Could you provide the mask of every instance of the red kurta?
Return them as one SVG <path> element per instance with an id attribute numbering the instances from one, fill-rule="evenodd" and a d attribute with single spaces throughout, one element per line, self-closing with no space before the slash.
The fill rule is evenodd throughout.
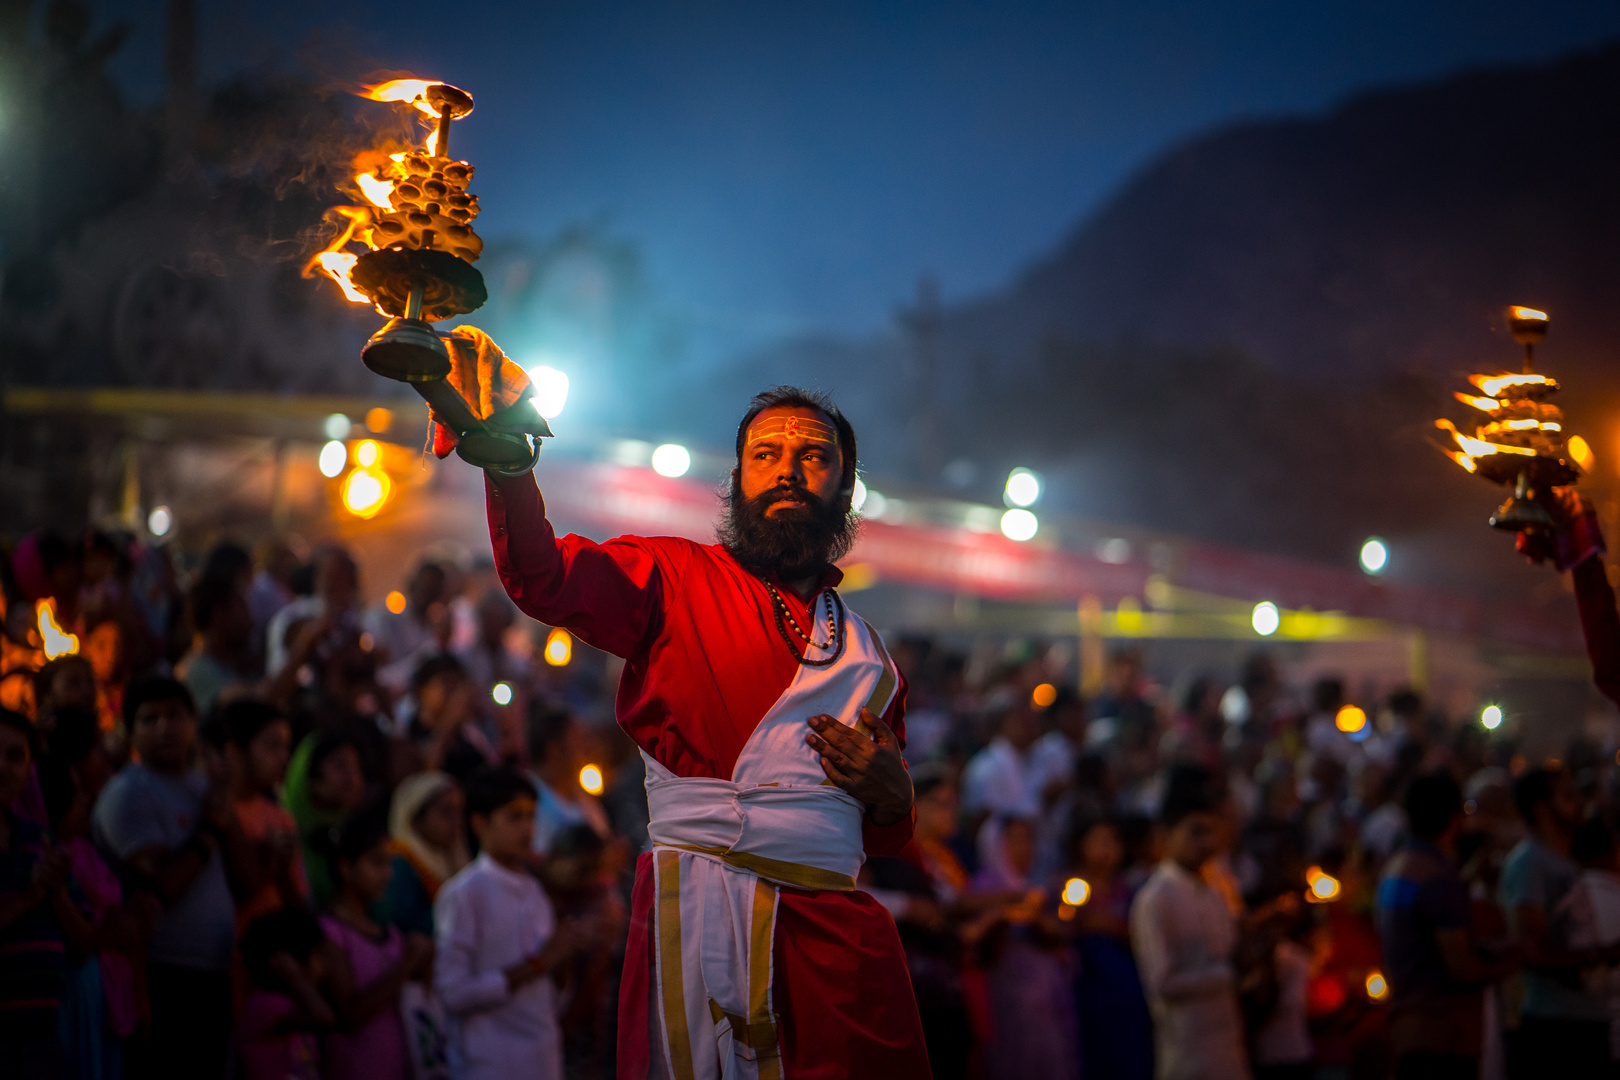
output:
<path id="1" fill-rule="evenodd" d="M 532 474 L 485 484 L 495 564 L 507 590 L 522 611 L 548 624 L 565 627 L 590 645 L 626 659 L 615 706 L 619 724 L 642 749 L 677 776 L 730 779 L 738 756 L 761 719 L 792 682 L 799 664 L 778 631 L 769 595 L 760 579 L 746 571 L 722 547 L 669 537 L 623 537 L 601 544 L 573 535 L 556 538 Z M 919 1019 L 897 932 L 890 915 L 864 892 L 814 892 L 782 887 L 780 893 L 773 994 L 779 1005 L 784 1072 L 787 1077 L 927 1077 L 929 1072 Z M 639 1080 L 649 1075 L 648 1000 L 653 942 L 650 855 L 638 863 L 621 1003 L 619 1076 Z M 896 855 L 912 836 L 911 819 L 886 828 L 863 826 L 868 855 Z M 787 587 L 778 589 L 801 626 L 808 626 L 820 591 L 842 580 L 833 568 L 807 603 Z M 884 719 L 904 743 L 904 678 Z"/>

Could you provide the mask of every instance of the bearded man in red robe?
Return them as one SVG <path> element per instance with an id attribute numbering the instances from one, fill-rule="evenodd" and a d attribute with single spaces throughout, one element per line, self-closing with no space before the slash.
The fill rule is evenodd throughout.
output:
<path id="1" fill-rule="evenodd" d="M 496 565 L 509 595 L 525 613 L 626 660 L 616 702 L 617 719 L 645 757 L 652 849 L 638 863 L 620 1008 L 618 1071 L 622 1080 L 920 1078 L 930 1075 L 921 1026 L 896 928 L 888 913 L 854 885 L 866 855 L 896 855 L 913 834 L 912 788 L 902 757 L 906 684 L 875 631 L 841 601 L 837 566 L 855 539 L 856 436 L 850 424 L 826 397 L 782 386 L 755 397 L 736 434 L 737 463 L 715 546 L 672 537 L 622 537 L 603 543 L 553 533 L 533 474 L 487 475 L 487 508 Z"/>

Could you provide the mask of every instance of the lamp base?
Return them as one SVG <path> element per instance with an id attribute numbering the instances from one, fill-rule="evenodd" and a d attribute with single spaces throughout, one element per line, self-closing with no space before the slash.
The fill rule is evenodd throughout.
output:
<path id="1" fill-rule="evenodd" d="M 1553 519 L 1547 510 L 1537 502 L 1521 494 L 1515 494 L 1506 501 L 1489 520 L 1491 527 L 1505 532 L 1550 531 L 1554 528 Z"/>
<path id="2" fill-rule="evenodd" d="M 443 379 L 452 372 L 448 349 L 426 321 L 418 319 L 394 317 L 369 339 L 362 352 L 362 360 L 369 369 L 382 376 L 408 383 L 417 383 Z"/>

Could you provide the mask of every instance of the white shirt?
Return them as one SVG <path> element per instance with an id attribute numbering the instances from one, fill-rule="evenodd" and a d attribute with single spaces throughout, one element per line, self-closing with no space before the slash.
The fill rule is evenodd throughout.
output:
<path id="1" fill-rule="evenodd" d="M 1250 1075 L 1244 1049 L 1244 1031 L 1235 993 L 1231 956 L 1237 935 L 1233 919 L 1221 895 L 1172 860 L 1162 862 L 1134 900 L 1130 913 L 1131 939 L 1153 1018 L 1158 1080 L 1242 1080 Z"/>
<path id="2" fill-rule="evenodd" d="M 963 809 L 968 812 L 988 811 L 994 814 L 1030 818 L 1038 816 L 1041 803 L 1041 787 L 1045 765 L 1032 750 L 1021 753 L 1004 738 L 999 736 L 968 762 L 963 777 Z"/>
<path id="3" fill-rule="evenodd" d="M 561 1035 L 557 1017 L 557 990 L 549 974 L 510 991 L 503 971 L 539 950 L 555 932 L 557 918 L 538 882 L 530 874 L 508 870 L 485 853 L 449 880 L 440 890 L 435 905 L 436 953 L 434 972 L 435 989 L 450 1017 L 452 1075 L 458 1080 L 561 1080 L 563 1074 Z"/>

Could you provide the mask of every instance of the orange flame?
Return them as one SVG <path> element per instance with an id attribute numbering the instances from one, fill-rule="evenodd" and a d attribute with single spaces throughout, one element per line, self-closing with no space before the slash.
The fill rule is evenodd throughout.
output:
<path id="1" fill-rule="evenodd" d="M 48 661 L 58 657 L 78 653 L 80 641 L 77 636 L 64 631 L 55 619 L 55 602 L 53 598 L 46 597 L 36 602 L 36 618 L 44 652 Z"/>
<path id="2" fill-rule="evenodd" d="M 370 299 L 353 286 L 350 277 L 359 256 L 343 249 L 354 239 L 367 244 L 370 232 L 361 234 L 371 223 L 371 211 L 361 207 L 336 206 L 330 210 L 348 219 L 347 225 L 339 236 L 308 263 L 303 272 L 304 277 L 310 276 L 318 269 L 333 279 L 343 291 L 346 298 L 352 302 L 370 304 Z"/>
<path id="3" fill-rule="evenodd" d="M 1536 451 L 1526 447 L 1520 447 L 1490 442 L 1462 434 L 1449 420 L 1442 419 L 1435 421 L 1435 427 L 1449 432 L 1461 450 L 1471 457 L 1480 457 L 1498 453 L 1504 453 L 1528 456 L 1536 456 Z"/>
<path id="4" fill-rule="evenodd" d="M 370 173 L 362 172 L 355 176 L 355 182 L 365 196 L 374 206 L 386 210 L 393 210 L 391 199 L 395 187 L 392 183 L 378 178 Z"/>
<path id="5" fill-rule="evenodd" d="M 1460 401 L 1482 411 L 1491 412 L 1498 410 L 1503 406 L 1503 402 L 1494 398 L 1469 395 L 1459 392 L 1455 392 L 1455 397 Z"/>
<path id="6" fill-rule="evenodd" d="M 1477 472 L 1477 465 L 1472 457 L 1459 451 L 1448 450 L 1442 449 L 1442 452 L 1471 474 Z"/>
<path id="7" fill-rule="evenodd" d="M 1517 390 L 1522 391 L 1534 388 L 1545 388 L 1555 390 L 1559 387 L 1555 380 L 1540 374 L 1506 374 L 1495 376 L 1476 375 L 1470 375 L 1470 381 L 1491 398 L 1500 398 L 1504 390 Z"/>
<path id="8" fill-rule="evenodd" d="M 1548 315 L 1544 311 L 1516 305 L 1509 309 L 1510 317 L 1516 320 L 1529 321 L 1548 321 Z"/>
<path id="9" fill-rule="evenodd" d="M 427 115 L 437 118 L 439 114 L 427 100 L 425 96 L 427 87 L 438 84 L 433 80 L 407 79 L 398 79 L 364 87 L 360 96 L 379 101 L 408 103 Z"/>

